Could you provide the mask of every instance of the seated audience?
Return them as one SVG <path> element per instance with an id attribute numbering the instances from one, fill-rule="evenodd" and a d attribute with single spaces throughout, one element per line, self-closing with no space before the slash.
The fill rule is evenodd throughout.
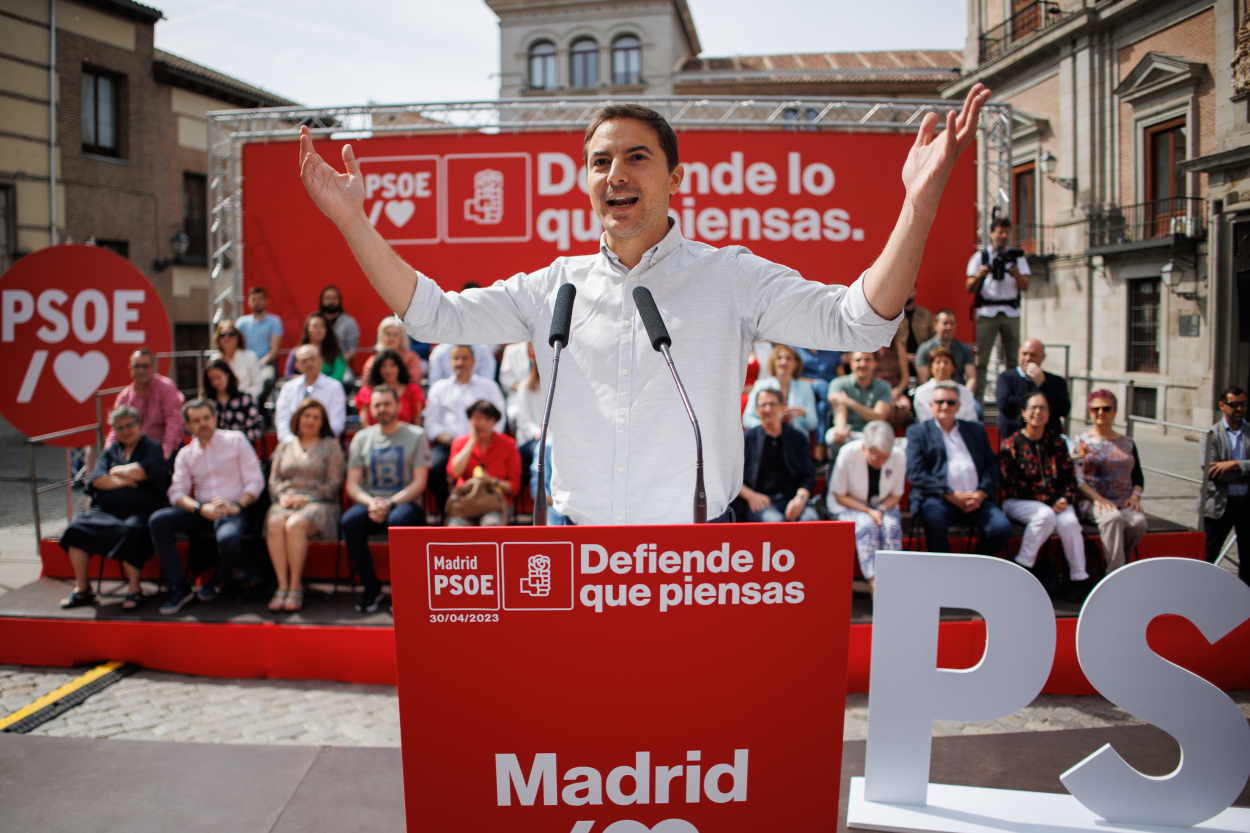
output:
<path id="1" fill-rule="evenodd" d="M 1202 462 L 1203 466 L 1200 509 L 1206 537 L 1206 558 L 1210 563 L 1217 560 L 1230 530 L 1235 530 L 1241 555 L 1239 562 L 1239 577 L 1250 585 L 1250 546 L 1242 542 L 1250 542 L 1250 500 L 1247 496 L 1250 486 L 1250 445 L 1244 435 L 1247 394 L 1243 388 L 1233 385 L 1225 388 L 1217 402 L 1222 418 L 1206 432 L 1203 439 Z"/>
<path id="2" fill-rule="evenodd" d="M 870 591 L 875 592 L 875 555 L 880 549 L 899 550 L 902 544 L 901 516 L 898 507 L 905 488 L 906 458 L 902 449 L 896 449 L 894 431 L 888 422 L 878 420 L 866 424 L 861 439 L 848 443 L 839 455 L 830 479 L 827 508 L 834 519 L 854 522 L 857 555 L 862 575 L 869 582 Z"/>
<path id="3" fill-rule="evenodd" d="M 260 363 L 255 354 L 241 345 L 241 332 L 232 320 L 227 319 L 220 321 L 214 331 L 213 341 L 215 349 L 209 355 L 210 360 L 225 359 L 236 377 L 238 389 L 254 398 L 260 395 L 263 385 Z"/>
<path id="4" fill-rule="evenodd" d="M 382 319 L 378 326 L 375 346 L 372 353 L 366 360 L 361 373 L 361 378 L 368 379 L 373 363 L 384 350 L 392 350 L 398 353 L 408 373 L 410 384 L 419 385 L 424 376 L 424 364 L 420 356 L 413 350 L 402 321 L 399 317 L 392 315 Z"/>
<path id="5" fill-rule="evenodd" d="M 974 525 L 979 535 L 979 552 L 996 556 L 1005 553 L 1011 532 L 1010 522 L 992 498 L 997 488 L 998 465 L 984 429 L 980 423 L 956 419 L 959 397 L 958 386 L 952 381 L 938 382 L 930 402 L 936 418 L 909 426 L 907 433 L 907 478 L 911 485 L 910 501 L 913 513 L 918 514 L 924 524 L 927 551 L 949 552 L 949 526 L 954 523 Z"/>
<path id="6" fill-rule="evenodd" d="M 827 441 L 831 449 L 830 460 L 836 459 L 838 448 L 861 431 L 866 423 L 873 420 L 888 420 L 892 412 L 891 404 L 892 394 L 890 385 L 876 377 L 876 356 L 870 352 L 857 351 L 849 354 L 850 374 L 838 378 L 830 383 L 828 398 L 832 411 L 834 423 L 827 436 Z"/>
<path id="7" fill-rule="evenodd" d="M 796 351 L 790 345 L 774 344 L 767 363 L 767 374 L 756 381 L 749 395 L 748 405 L 743 416 L 743 426 L 748 429 L 757 427 L 762 421 L 751 405 L 757 401 L 757 394 L 761 389 L 770 388 L 780 391 L 785 402 L 783 416 L 784 421 L 807 437 L 817 430 L 816 403 L 812 386 L 798 377 L 804 369 Z"/>
<path id="8" fill-rule="evenodd" d="M 183 438 L 183 425 L 181 413 L 184 397 L 171 379 L 155 372 L 155 356 L 147 349 L 139 349 L 132 353 L 129 364 L 132 383 L 119 392 L 113 404 L 114 409 L 126 405 L 138 410 L 143 434 L 161 445 L 164 454 L 168 460 L 180 446 Z M 104 442 L 105 448 L 117 441 L 115 433 L 110 431 Z"/>
<path id="9" fill-rule="evenodd" d="M 373 613 L 381 609 L 384 601 L 381 584 L 376 576 L 368 543 L 368 535 L 383 532 L 391 526 L 414 526 L 426 523 L 421 502 L 427 483 L 430 453 L 424 429 L 398 420 L 399 402 L 395 390 L 379 385 L 372 390 L 370 404 L 372 423 L 354 436 L 350 446 L 345 490 L 352 505 L 343 514 L 341 524 L 346 547 L 364 590 L 355 607 L 359 613 Z"/>
<path id="10" fill-rule="evenodd" d="M 452 442 L 457 437 L 468 433 L 467 408 L 480 399 L 490 401 L 501 413 L 506 409 L 504 399 L 497 383 L 474 374 L 475 361 L 473 348 L 467 345 L 455 345 L 450 353 L 453 376 L 432 383 L 429 389 L 424 417 L 425 430 L 431 446 L 430 488 L 440 506 L 445 503 L 448 493 L 446 467 Z M 501 432 L 505 429 L 502 419 L 494 430 Z"/>
<path id="11" fill-rule="evenodd" d="M 263 414 L 252 396 L 240 390 L 232 368 L 225 360 L 220 358 L 212 361 L 205 367 L 201 384 L 205 396 L 215 402 L 217 409 L 217 427 L 242 432 L 254 444 L 259 442 L 264 432 L 264 421 Z"/>
<path id="12" fill-rule="evenodd" d="M 257 401 L 266 402 L 274 385 L 279 351 L 284 330 L 281 318 L 267 313 L 268 294 L 264 287 L 254 286 L 247 292 L 250 313 L 239 317 L 235 323 L 243 338 L 243 347 L 256 355 L 260 363 L 260 373 L 262 380 L 262 387 Z"/>
<path id="13" fill-rule="evenodd" d="M 1009 518 L 1026 526 L 1015 561 L 1027 568 L 1033 568 L 1040 548 L 1053 532 L 1057 531 L 1069 566 L 1069 577 L 1074 583 L 1087 580 L 1083 533 L 1075 509 L 1077 482 L 1073 464 L 1064 438 L 1049 427 L 1050 413 L 1045 395 L 1036 391 L 1026 399 L 1023 412 L 1024 426 L 1003 442 L 1000 451 L 1000 473 L 1004 499 L 1004 510 Z"/>
<path id="14" fill-rule="evenodd" d="M 952 354 L 954 366 L 953 379 L 960 384 L 971 387 L 975 383 L 976 373 L 976 361 L 972 348 L 955 338 L 957 322 L 955 313 L 948 309 L 942 309 L 937 314 L 935 321 L 936 335 L 920 344 L 915 354 L 915 360 L 918 379 L 922 384 L 930 378 L 931 351 L 940 346 Z"/>
<path id="15" fill-rule="evenodd" d="M 285 381 L 280 391 L 275 409 L 275 428 L 279 443 L 291 438 L 290 420 L 300 402 L 310 397 L 320 401 L 325 407 L 329 417 L 331 430 L 337 436 L 341 435 L 346 421 L 346 399 L 343 387 L 338 381 L 323 374 L 321 358 L 314 345 L 302 345 L 292 352 L 301 375 Z"/>
<path id="16" fill-rule="evenodd" d="M 1137 449 L 1133 440 L 1116 432 L 1113 427 L 1117 409 L 1117 399 L 1111 391 L 1103 389 L 1092 392 L 1087 399 L 1092 428 L 1077 439 L 1074 459 L 1081 499 L 1078 507 L 1082 515 L 1098 526 L 1108 573 L 1124 565 L 1128 555 L 1134 551 L 1147 530 L 1147 519 L 1141 507 L 1144 478 Z"/>
<path id="17" fill-rule="evenodd" d="M 507 395 L 507 412 L 508 422 L 512 425 L 523 471 L 529 471 L 540 435 L 542 421 L 545 404 L 538 368 L 531 344 L 522 344 L 529 356 L 528 371 L 526 377 Z"/>
<path id="18" fill-rule="evenodd" d="M 453 441 L 447 466 L 447 474 L 454 482 L 454 490 L 447 504 L 447 524 L 451 526 L 472 525 L 494 526 L 507 524 L 510 504 L 521 486 L 521 466 L 519 453 L 512 438 L 495 430 L 503 415 L 493 403 L 478 399 L 465 410 L 470 430 Z M 464 500 L 468 496 L 483 491 L 495 496 L 491 501 Z"/>
<path id="19" fill-rule="evenodd" d="M 910 364 L 905 345 L 907 333 L 900 326 L 891 344 L 876 351 L 874 355 L 877 361 L 875 372 L 877 378 L 887 383 L 891 389 L 891 413 L 887 421 L 901 428 L 912 422 L 912 404 L 907 392 L 910 386 Z"/>
<path id="20" fill-rule="evenodd" d="M 900 324 L 899 329 L 904 335 L 904 346 L 909 359 L 916 359 L 919 345 L 930 339 L 934 334 L 934 315 L 929 309 L 916 303 L 916 294 L 914 289 L 906 302 L 904 308 L 904 317 Z"/>
<path id="21" fill-rule="evenodd" d="M 252 445 L 241 432 L 216 428 L 215 406 L 210 400 L 196 399 L 183 405 L 184 420 L 193 440 L 176 456 L 168 496 L 171 506 L 152 513 L 149 524 L 153 544 L 161 560 L 162 574 L 169 587 L 168 601 L 158 609 L 164 615 L 177 614 L 195 595 L 203 602 L 213 601 L 228 587 L 234 567 L 242 553 L 242 539 L 248 520 L 246 511 L 262 493 L 264 483 L 259 462 Z M 181 532 L 196 535 L 210 535 L 215 539 L 217 557 L 214 577 L 193 594 L 175 544 L 176 535 Z"/>
<path id="22" fill-rule="evenodd" d="M 551 492 L 551 485 L 552 469 L 551 465 L 552 443 L 549 436 L 546 447 L 542 469 L 545 501 L 547 505 L 547 526 L 560 526 L 567 525 L 567 519 L 554 508 Z M 530 487 L 532 495 L 537 496 L 538 492 L 539 466 L 539 459 L 535 448 L 535 455 L 530 468 Z"/>
<path id="23" fill-rule="evenodd" d="M 344 385 L 350 384 L 351 379 L 349 367 L 335 335 L 324 316 L 319 313 L 313 313 L 306 318 L 300 345 L 311 345 L 317 350 L 321 359 L 320 373 Z M 283 376 L 289 376 L 297 372 L 295 350 L 288 355 Z"/>
<path id="24" fill-rule="evenodd" d="M 808 503 L 815 485 L 815 473 L 808 436 L 784 421 L 784 413 L 787 409 L 780 391 L 770 386 L 756 391 L 754 404 L 760 423 L 744 431 L 744 481 L 738 495 L 741 501 L 736 511 L 745 513 L 741 520 L 753 522 L 774 522 L 818 519 L 816 512 Z"/>
<path id="25" fill-rule="evenodd" d="M 815 417 L 818 431 L 823 437 L 823 432 L 830 424 L 830 408 L 827 397 L 829 385 L 842 371 L 842 351 L 834 350 L 813 350 L 795 347 L 802 369 L 801 379 L 811 384 L 816 404 L 816 413 Z"/>
<path id="26" fill-rule="evenodd" d="M 152 512 L 166 505 L 166 490 L 169 484 L 169 468 L 160 445 L 141 432 L 139 413 L 132 407 L 124 405 L 110 412 L 109 423 L 117 440 L 100 455 L 87 482 L 87 493 L 91 499 L 91 508 L 75 515 L 58 542 L 68 555 L 74 573 L 75 590 L 60 603 L 62 608 L 72 608 L 95 603 L 88 577 L 88 560 L 90 553 L 116 559 L 121 563 L 129 586 L 121 607 L 126 610 L 136 609 L 143 600 L 140 578 L 141 569 L 153 552 L 147 521 Z"/>
<path id="27" fill-rule="evenodd" d="M 331 431 L 325 407 L 315 399 L 307 398 L 298 405 L 290 420 L 291 437 L 277 447 L 272 455 L 269 479 L 270 506 L 265 521 L 266 542 L 277 580 L 277 588 L 267 607 L 272 611 L 299 611 L 303 604 L 303 573 L 309 539 L 337 540 L 340 509 L 340 491 L 344 478 L 344 461 L 341 446 Z"/>
<path id="28" fill-rule="evenodd" d="M 444 343 L 433 347 L 430 353 L 427 377 L 431 386 L 436 382 L 454 376 L 454 371 L 451 353 L 458 345 Z M 474 345 L 464 345 L 471 350 L 474 360 L 473 374 L 479 377 L 494 382 L 496 365 L 493 349 L 490 345 L 476 344 Z"/>
<path id="29" fill-rule="evenodd" d="M 1004 439 L 1012 435 L 1022 427 L 1022 413 L 1026 401 L 1036 392 L 1044 394 L 1048 403 L 1050 416 L 1048 427 L 1052 433 L 1059 435 L 1064 433 L 1063 420 L 1068 416 L 1070 405 L 1068 388 L 1065 379 L 1041 369 L 1046 355 L 1043 344 L 1038 339 L 1028 339 L 1019 348 L 1018 366 L 1000 373 L 996 386 L 999 436 Z"/>
<path id="30" fill-rule="evenodd" d="M 914 409 L 917 421 L 933 419 L 934 415 L 930 404 L 937 382 L 954 381 L 955 359 L 952 353 L 944 347 L 934 347 L 928 351 L 928 363 L 927 374 L 930 378 L 916 389 L 914 396 Z M 979 421 L 980 417 L 977 404 L 971 391 L 964 385 L 957 382 L 960 402 L 957 419 L 969 421 Z"/>
<path id="31" fill-rule="evenodd" d="M 356 351 L 360 342 L 360 329 L 356 320 L 344 310 L 341 292 L 337 286 L 327 285 L 320 292 L 318 312 L 332 328 L 337 344 L 345 360 L 349 361 Z"/>
<path id="32" fill-rule="evenodd" d="M 372 358 L 368 373 L 364 376 L 365 384 L 358 392 L 355 398 L 356 406 L 362 425 L 370 424 L 369 404 L 373 388 L 383 384 L 398 392 L 400 402 L 399 419 L 404 422 L 420 424 L 423 410 L 425 406 L 425 396 L 419 385 L 411 382 L 411 378 L 400 354 L 392 350 L 384 350 Z"/>

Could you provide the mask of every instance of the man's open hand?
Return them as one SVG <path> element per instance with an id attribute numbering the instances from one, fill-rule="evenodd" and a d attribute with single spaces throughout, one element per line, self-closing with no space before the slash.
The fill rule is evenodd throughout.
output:
<path id="1" fill-rule="evenodd" d="M 325 161 L 314 149 L 312 138 L 307 126 L 301 126 L 299 137 L 299 167 L 300 177 L 309 195 L 320 210 L 341 229 L 351 222 L 363 217 L 364 180 L 350 144 L 342 146 L 342 157 L 347 173 L 340 173 Z"/>
<path id="2" fill-rule="evenodd" d="M 943 190 L 960 154 L 974 138 L 981 108 L 990 95 L 990 90 L 978 82 L 969 91 L 958 116 L 952 111 L 947 114 L 945 129 L 939 136 L 936 131 L 938 114 L 930 112 L 924 118 L 903 167 L 902 176 L 908 199 L 918 210 L 933 217 L 937 212 Z"/>

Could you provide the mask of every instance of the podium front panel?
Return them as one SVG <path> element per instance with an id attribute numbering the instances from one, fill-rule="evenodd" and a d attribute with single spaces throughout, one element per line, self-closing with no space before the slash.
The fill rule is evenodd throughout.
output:
<path id="1" fill-rule="evenodd" d="M 571 833 L 716 833 L 765 830 L 828 831 L 836 825 L 854 544 L 852 526 L 843 522 L 631 527 L 405 528 L 390 531 L 406 810 L 409 830 Z"/>

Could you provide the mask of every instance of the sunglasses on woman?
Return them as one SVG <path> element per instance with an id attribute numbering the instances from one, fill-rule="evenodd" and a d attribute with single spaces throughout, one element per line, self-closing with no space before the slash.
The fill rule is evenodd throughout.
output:
<path id="1" fill-rule="evenodd" d="M 1113 411 L 1115 409 L 1111 406 L 1090 406 L 1089 409 L 1091 412 L 1098 413 Z"/>

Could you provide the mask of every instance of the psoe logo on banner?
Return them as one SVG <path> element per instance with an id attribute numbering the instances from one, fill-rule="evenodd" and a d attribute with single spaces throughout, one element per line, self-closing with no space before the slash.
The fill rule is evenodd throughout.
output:
<path id="1" fill-rule="evenodd" d="M 358 160 L 364 177 L 365 193 L 364 209 L 371 224 L 391 245 L 435 244 L 439 239 L 439 157 L 432 155 L 366 157 Z"/>
<path id="2" fill-rule="evenodd" d="M 429 606 L 430 611 L 498 611 L 500 607 L 499 578 L 500 571 L 498 544 L 489 542 L 459 544 L 445 543 L 432 543 L 427 546 L 427 582 Z"/>
<path id="3" fill-rule="evenodd" d="M 449 154 L 443 157 L 445 180 L 444 238 L 448 242 L 525 242 L 532 238 L 531 157 L 526 153 L 503 153 L 499 154 Z"/>
<path id="4" fill-rule="evenodd" d="M 141 347 L 156 353 L 169 352 L 172 343 L 170 321 L 160 298 L 147 279 L 131 262 L 106 249 L 85 245 L 63 245 L 44 249 L 20 259 L 0 280 L 0 346 L 6 359 L 0 366 L 0 412 L 26 436 L 36 436 L 96 422 L 95 395 L 98 390 L 130 384 L 129 355 Z M 86 432 L 51 441 L 59 445 L 78 445 L 90 439 Z M 103 403 L 106 415 L 114 399 L 110 394 Z"/>
<path id="5" fill-rule="evenodd" d="M 572 542 L 507 542 L 502 545 L 502 567 L 503 609 L 521 611 L 559 611 L 572 610 L 574 602 L 574 555 Z"/>

